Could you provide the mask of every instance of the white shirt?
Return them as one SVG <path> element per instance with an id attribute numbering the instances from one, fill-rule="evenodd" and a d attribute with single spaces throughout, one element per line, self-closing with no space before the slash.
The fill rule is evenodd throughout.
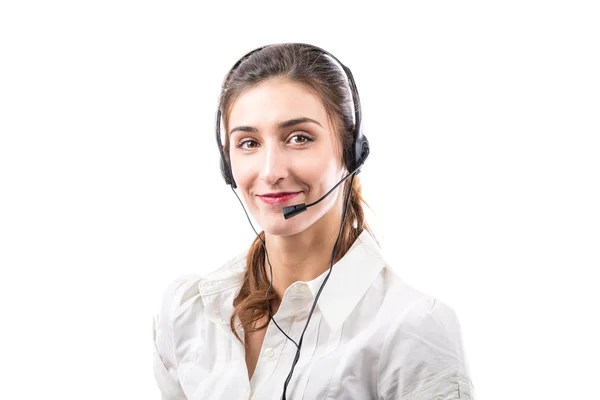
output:
<path id="1" fill-rule="evenodd" d="M 454 310 L 443 302 L 423 293 L 403 282 L 387 264 L 369 232 L 365 230 L 340 261 L 335 264 L 314 311 L 304 337 L 299 359 L 287 389 L 287 400 L 342 399 L 377 399 L 430 400 L 475 399 L 464 352 L 460 327 Z M 246 253 L 239 255 L 205 276 L 187 275 L 179 277 L 165 291 L 160 312 L 154 319 L 154 374 L 163 400 L 196 400 L 281 399 L 284 384 L 296 353 L 296 346 L 283 335 L 271 321 L 268 326 L 253 376 L 249 381 L 244 345 L 236 339 L 229 326 L 234 300 L 241 288 L 246 262 Z M 281 304 L 274 317 L 279 326 L 295 341 L 299 341 L 315 296 L 328 271 L 310 282 L 297 281 L 285 291 Z M 239 334 L 243 340 L 244 334 L 240 327 Z"/>

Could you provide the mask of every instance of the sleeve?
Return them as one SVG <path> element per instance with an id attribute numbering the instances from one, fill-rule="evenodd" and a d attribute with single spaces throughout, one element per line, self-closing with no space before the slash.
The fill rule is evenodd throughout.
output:
<path id="1" fill-rule="evenodd" d="M 173 330 L 173 320 L 177 307 L 176 297 L 174 295 L 183 282 L 183 278 L 178 278 L 175 282 L 171 283 L 163 295 L 162 303 L 160 313 L 154 316 L 153 323 L 153 347 L 154 359 L 153 368 L 154 376 L 161 393 L 161 400 L 187 400 L 179 381 L 178 374 L 178 367 L 174 349 Z"/>
<path id="2" fill-rule="evenodd" d="M 379 400 L 475 400 L 473 386 L 469 376 L 469 368 L 463 347 L 460 325 L 455 311 L 442 301 L 431 297 L 427 297 L 410 307 L 408 311 L 400 316 L 390 328 L 383 344 L 378 372 L 378 382 L 377 387 Z"/>

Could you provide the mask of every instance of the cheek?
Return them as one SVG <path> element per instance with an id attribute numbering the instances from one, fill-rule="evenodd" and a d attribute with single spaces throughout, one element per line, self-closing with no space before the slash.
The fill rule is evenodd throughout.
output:
<path id="1" fill-rule="evenodd" d="M 338 174 L 340 167 L 334 158 L 328 157 L 321 157 L 319 158 L 315 158 L 306 163 L 300 168 L 297 169 L 298 175 L 304 182 L 313 187 L 313 190 L 321 190 L 323 189 L 328 190 L 337 182 Z"/>
<path id="2" fill-rule="evenodd" d="M 255 168 L 251 167 L 246 160 L 240 157 L 235 157 L 231 159 L 232 165 L 232 171 L 233 177 L 238 187 L 242 189 L 247 190 L 251 185 L 254 179 L 254 172 Z"/>

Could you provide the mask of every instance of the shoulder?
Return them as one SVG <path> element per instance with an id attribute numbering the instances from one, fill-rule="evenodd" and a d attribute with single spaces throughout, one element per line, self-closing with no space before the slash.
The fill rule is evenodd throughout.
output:
<path id="1" fill-rule="evenodd" d="M 245 265 L 246 253 L 239 253 L 222 263 L 216 268 L 204 274 L 181 274 L 167 284 L 162 293 L 160 311 L 156 323 L 159 324 L 169 324 L 186 308 L 203 293 L 203 289 L 210 285 L 210 283 L 233 278 Z"/>
<path id="2" fill-rule="evenodd" d="M 404 314 L 398 315 L 396 320 L 391 326 L 387 336 L 389 346 L 393 345 L 394 342 L 403 338 L 410 338 L 417 346 L 424 343 L 439 349 L 447 349 L 458 359 L 458 355 L 456 346 L 456 342 L 461 333 L 460 326 L 456 312 L 449 304 L 435 297 L 428 295 L 423 295 L 410 306 Z"/>
<path id="3" fill-rule="evenodd" d="M 378 289 L 384 296 L 385 302 L 391 305 L 391 311 L 388 337 L 397 333 L 413 330 L 436 335 L 453 334 L 458 328 L 458 320 L 455 310 L 447 303 L 427 292 L 417 288 L 403 280 L 390 266 L 386 264 L 378 278 Z M 429 328 L 437 328 L 432 332 Z"/>
<path id="4" fill-rule="evenodd" d="M 383 343 L 379 368 L 378 385 L 380 392 L 391 398 L 396 398 L 434 386 L 436 381 L 441 385 L 461 385 L 461 390 L 468 390 L 469 374 L 467 361 L 465 357 L 459 320 L 454 308 L 440 299 L 403 284 L 403 290 L 411 294 L 411 301 L 394 316 L 394 320 L 390 324 Z"/>

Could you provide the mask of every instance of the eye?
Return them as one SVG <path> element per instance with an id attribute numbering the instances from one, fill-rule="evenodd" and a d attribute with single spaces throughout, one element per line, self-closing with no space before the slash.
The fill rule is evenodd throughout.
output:
<path id="1" fill-rule="evenodd" d="M 295 143 L 296 144 L 304 144 L 310 142 L 311 142 L 315 139 L 313 139 L 309 136 L 304 134 L 297 134 L 293 136 L 292 136 L 291 140 L 294 141 L 293 139 L 297 139 Z"/>
<path id="2" fill-rule="evenodd" d="M 242 140 L 236 144 L 235 148 L 240 148 L 244 150 L 250 150 L 256 147 L 253 145 L 257 145 L 259 143 L 252 139 L 244 139 Z"/>

